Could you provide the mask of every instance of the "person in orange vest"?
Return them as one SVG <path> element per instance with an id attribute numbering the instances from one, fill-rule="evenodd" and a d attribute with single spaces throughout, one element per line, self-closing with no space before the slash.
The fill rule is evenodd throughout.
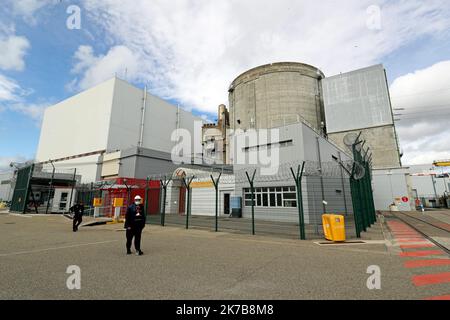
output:
<path id="1" fill-rule="evenodd" d="M 142 199 L 139 195 L 134 198 L 134 203 L 127 208 L 124 227 L 126 230 L 126 243 L 127 255 L 132 254 L 131 249 L 133 239 L 134 237 L 134 246 L 136 250 L 136 255 L 140 256 L 144 254 L 141 248 L 141 240 L 142 230 L 145 228 L 146 218 L 144 210 L 144 206 L 142 203 Z"/>

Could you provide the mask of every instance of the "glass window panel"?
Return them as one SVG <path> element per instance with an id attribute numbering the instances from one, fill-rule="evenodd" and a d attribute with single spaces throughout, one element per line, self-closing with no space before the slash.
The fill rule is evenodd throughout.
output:
<path id="1" fill-rule="evenodd" d="M 268 207 L 268 194 L 263 194 L 263 205 L 264 207 Z"/>
<path id="2" fill-rule="evenodd" d="M 282 207 L 282 194 L 277 194 L 277 205 L 278 207 Z"/>
<path id="3" fill-rule="evenodd" d="M 261 206 L 262 205 L 261 202 L 261 194 L 257 194 L 257 206 Z"/>
<path id="4" fill-rule="evenodd" d="M 268 196 L 270 196 L 270 205 L 271 207 L 275 207 L 276 205 L 276 195 L 273 193 L 272 193 Z"/>
<path id="5" fill-rule="evenodd" d="M 297 203 L 296 205 L 297 202 L 294 200 L 295 201 L 289 200 L 285 200 L 284 203 L 284 207 L 297 207 Z"/>
<path id="6" fill-rule="evenodd" d="M 285 200 L 290 199 L 295 200 L 296 198 L 296 194 L 294 193 L 284 193 L 283 197 Z"/>

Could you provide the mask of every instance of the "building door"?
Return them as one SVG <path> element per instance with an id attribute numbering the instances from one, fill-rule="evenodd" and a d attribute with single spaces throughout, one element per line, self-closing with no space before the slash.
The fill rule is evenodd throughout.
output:
<path id="1" fill-rule="evenodd" d="M 186 210 L 185 211 L 186 204 L 185 206 L 186 200 L 186 188 L 184 187 L 180 187 L 179 200 L 179 211 L 178 211 L 180 215 L 184 215 Z"/>
<path id="2" fill-rule="evenodd" d="M 224 215 L 229 215 L 230 213 L 230 194 L 224 194 Z"/>

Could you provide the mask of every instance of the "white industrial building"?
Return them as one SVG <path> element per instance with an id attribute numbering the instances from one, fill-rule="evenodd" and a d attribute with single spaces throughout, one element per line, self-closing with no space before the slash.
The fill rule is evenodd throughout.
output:
<path id="1" fill-rule="evenodd" d="M 235 78 L 229 90 L 230 115 L 224 106 L 220 105 L 218 123 L 203 126 L 203 120 L 116 77 L 48 108 L 45 112 L 36 160 L 49 172 L 53 165 L 59 170 L 76 168 L 76 175 L 81 177 L 81 183 L 124 178 L 144 179 L 149 176 L 184 171 L 186 175 L 208 176 L 217 167 L 205 165 L 203 156 L 216 157 L 219 163 L 227 162 L 226 177 L 220 187 L 220 214 L 229 214 L 230 197 L 242 197 L 242 213 L 245 218 L 249 215 L 248 182 L 237 177 L 238 173 L 253 168 L 252 155 L 266 149 L 279 150 L 278 160 L 281 167 L 291 164 L 300 164 L 304 161 L 315 163 L 331 163 L 339 167 L 339 161 L 351 162 L 353 156 L 343 140 L 348 133 L 362 132 L 362 138 L 373 154 L 373 185 L 377 210 L 387 210 L 395 200 L 409 198 L 409 203 L 401 202 L 401 209 L 408 210 L 414 208 L 413 195 L 407 172 L 401 166 L 399 148 L 394 126 L 385 70 L 379 65 L 328 78 L 317 68 L 299 63 L 278 63 L 254 68 Z M 307 176 L 303 181 L 305 217 L 307 223 L 324 213 L 351 213 L 353 209 L 348 176 L 341 174 L 331 179 L 321 175 L 319 166 L 317 176 Z M 289 178 L 279 181 L 261 182 L 256 186 L 256 218 L 281 221 L 297 221 L 298 208 L 294 179 Z M 192 194 L 192 215 L 213 215 L 215 193 L 211 182 L 207 180 L 194 182 Z M 185 213 L 186 197 L 178 179 L 169 185 L 166 204 L 167 213 L 181 214 Z M 191 152 L 183 163 L 174 163 L 172 157 L 178 134 L 173 133 L 182 128 L 191 136 Z M 277 131 L 277 138 L 265 143 L 248 140 L 244 146 L 234 143 L 233 138 L 268 129 Z M 241 163 L 236 156 L 240 153 L 249 159 Z M 219 132 L 208 136 L 210 128 Z M 230 134 L 226 131 L 230 128 L 238 131 Z M 196 164 L 195 157 L 200 157 L 202 161 Z"/>
<path id="2" fill-rule="evenodd" d="M 6 202 L 11 201 L 12 197 L 12 185 L 13 173 L 11 172 L 3 172 L 5 173 L 0 173 L 0 202 L 4 201 Z"/>
<path id="3" fill-rule="evenodd" d="M 46 109 L 43 122 L 36 158 L 36 162 L 45 162 L 52 161 L 56 168 L 76 168 L 78 173 L 82 176 L 82 183 L 94 182 L 101 176 L 99 163 L 105 155 L 105 160 L 120 159 L 121 153 L 131 149 L 140 154 L 138 148 L 144 149 L 150 152 L 170 154 L 175 144 L 171 139 L 172 133 L 177 129 L 185 129 L 193 135 L 196 123 L 201 133 L 202 119 L 142 90 L 137 88 L 116 77 Z M 109 169 L 108 176 L 118 176 L 119 165 L 116 161 Z M 106 154 L 113 153 L 112 157 Z"/>
<path id="4" fill-rule="evenodd" d="M 270 152 L 277 150 L 279 154 L 272 179 L 270 166 L 266 166 L 268 177 L 260 176 L 260 182 L 256 178 L 255 218 L 266 220 L 273 220 L 285 222 L 298 222 L 298 206 L 295 182 L 290 171 L 291 166 L 295 172 L 304 161 L 308 163 L 308 171 L 314 170 L 315 172 L 304 177 L 302 182 L 305 223 L 321 223 L 320 216 L 326 213 L 336 213 L 348 215 L 353 212 L 350 188 L 350 180 L 343 170 L 339 170 L 339 161 L 346 162 L 351 161 L 352 157 L 346 152 L 324 137 L 315 129 L 304 122 L 300 122 L 276 128 L 271 128 L 270 132 L 275 132 L 276 139 L 271 138 L 269 142 L 261 142 L 252 143 L 251 140 L 246 144 L 243 151 L 249 159 L 256 159 L 261 152 L 265 153 L 268 148 Z M 236 183 L 236 195 L 243 196 L 243 217 L 251 218 L 251 196 L 249 184 L 243 177 L 242 171 L 246 170 L 251 174 L 256 166 L 251 166 L 251 162 L 244 164 L 237 163 L 235 156 L 234 161 L 235 173 L 240 172 L 240 179 Z M 248 135 L 248 131 L 236 136 L 235 140 Z M 263 166 L 259 165 L 256 175 L 261 175 Z M 236 148 L 236 141 L 233 148 L 236 152 L 240 152 Z M 329 173 L 331 165 L 333 173 Z M 317 166 L 311 169 L 311 165 Z M 258 129 L 257 132 L 265 129 Z"/>

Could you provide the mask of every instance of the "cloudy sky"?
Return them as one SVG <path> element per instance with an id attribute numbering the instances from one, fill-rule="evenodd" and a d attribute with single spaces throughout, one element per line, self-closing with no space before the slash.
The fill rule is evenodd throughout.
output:
<path id="1" fill-rule="evenodd" d="M 214 119 L 217 106 L 222 103 L 227 104 L 227 90 L 231 81 L 243 71 L 262 64 L 279 61 L 298 61 L 316 66 L 329 76 L 382 62 L 387 70 L 393 104 L 399 115 L 398 130 L 406 164 L 430 163 L 434 160 L 450 158 L 450 1 L 446 0 L 345 0 L 339 1 L 276 0 L 228 0 L 224 1 L 192 0 L 1 0 L 0 17 L 0 172 L 12 161 L 21 161 L 34 158 L 39 137 L 42 115 L 46 107 L 116 75 L 140 87 L 148 85 L 152 93 L 209 119 Z M 69 29 L 66 24 L 74 4 L 80 9 L 81 29 Z"/>

